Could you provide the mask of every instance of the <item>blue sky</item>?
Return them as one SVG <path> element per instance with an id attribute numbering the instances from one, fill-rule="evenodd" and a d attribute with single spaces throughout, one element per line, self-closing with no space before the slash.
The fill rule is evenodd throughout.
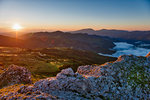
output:
<path id="1" fill-rule="evenodd" d="M 24 28 L 24 29 L 32 31 L 33 30 L 73 30 L 85 28 L 89 28 L 100 29 L 104 28 L 113 29 L 137 30 L 150 30 L 150 0 L 0 0 L 0 29 L 7 30 L 9 30 L 11 26 L 15 23 L 17 23 L 21 24 Z"/>

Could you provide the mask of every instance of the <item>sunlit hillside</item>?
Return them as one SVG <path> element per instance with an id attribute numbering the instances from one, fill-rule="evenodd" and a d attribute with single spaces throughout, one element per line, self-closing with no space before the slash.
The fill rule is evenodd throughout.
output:
<path id="1" fill-rule="evenodd" d="M 0 50 L 0 56 L 1 72 L 3 72 L 3 69 L 7 68 L 9 65 L 14 64 L 16 65 L 25 67 L 31 71 L 33 76 L 33 79 L 40 79 L 45 77 L 54 76 L 62 69 L 70 67 L 74 69 L 75 72 L 77 68 L 77 67 L 81 65 L 98 64 L 102 64 L 109 61 L 113 61 L 117 58 L 110 57 L 107 57 L 101 56 L 95 53 L 90 52 L 81 50 L 77 50 L 66 48 L 54 48 L 36 49 L 24 49 L 12 47 L 1 47 Z"/>

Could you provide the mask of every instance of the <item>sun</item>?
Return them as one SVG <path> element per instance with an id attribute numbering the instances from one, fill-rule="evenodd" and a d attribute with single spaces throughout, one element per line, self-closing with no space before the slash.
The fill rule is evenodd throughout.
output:
<path id="1" fill-rule="evenodd" d="M 15 31 L 20 30 L 22 29 L 22 26 L 18 24 L 14 24 L 12 27 L 12 29 L 17 30 Z"/>

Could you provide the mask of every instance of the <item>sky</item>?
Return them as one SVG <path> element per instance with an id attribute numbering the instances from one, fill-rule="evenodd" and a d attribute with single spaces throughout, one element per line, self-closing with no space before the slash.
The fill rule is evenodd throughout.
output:
<path id="1" fill-rule="evenodd" d="M 68 31 L 76 30 L 86 28 L 92 28 L 96 30 L 103 29 L 112 29 L 133 30 L 150 30 L 150 0 L 0 0 L 0 31 L 12 31 L 11 27 L 16 23 L 20 24 L 23 28 L 22 31 L 26 32 L 29 31 L 53 31 L 57 30 Z"/>

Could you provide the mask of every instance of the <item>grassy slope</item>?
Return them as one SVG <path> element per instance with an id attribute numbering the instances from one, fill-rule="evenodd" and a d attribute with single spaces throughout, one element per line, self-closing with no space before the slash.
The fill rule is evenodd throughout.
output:
<path id="1" fill-rule="evenodd" d="M 3 66 L 7 67 L 11 64 L 15 64 L 16 65 L 25 67 L 30 70 L 33 76 L 33 79 L 35 79 L 35 81 L 39 79 L 56 75 L 60 70 L 68 67 L 72 67 L 76 72 L 77 67 L 81 65 L 101 64 L 103 64 L 103 63 L 116 60 L 116 58 L 107 57 L 101 56 L 95 53 L 85 51 L 69 49 L 67 48 L 58 48 L 40 49 L 35 49 L 33 50 L 29 49 L 11 48 L 0 48 L 0 62 L 1 62 Z"/>

